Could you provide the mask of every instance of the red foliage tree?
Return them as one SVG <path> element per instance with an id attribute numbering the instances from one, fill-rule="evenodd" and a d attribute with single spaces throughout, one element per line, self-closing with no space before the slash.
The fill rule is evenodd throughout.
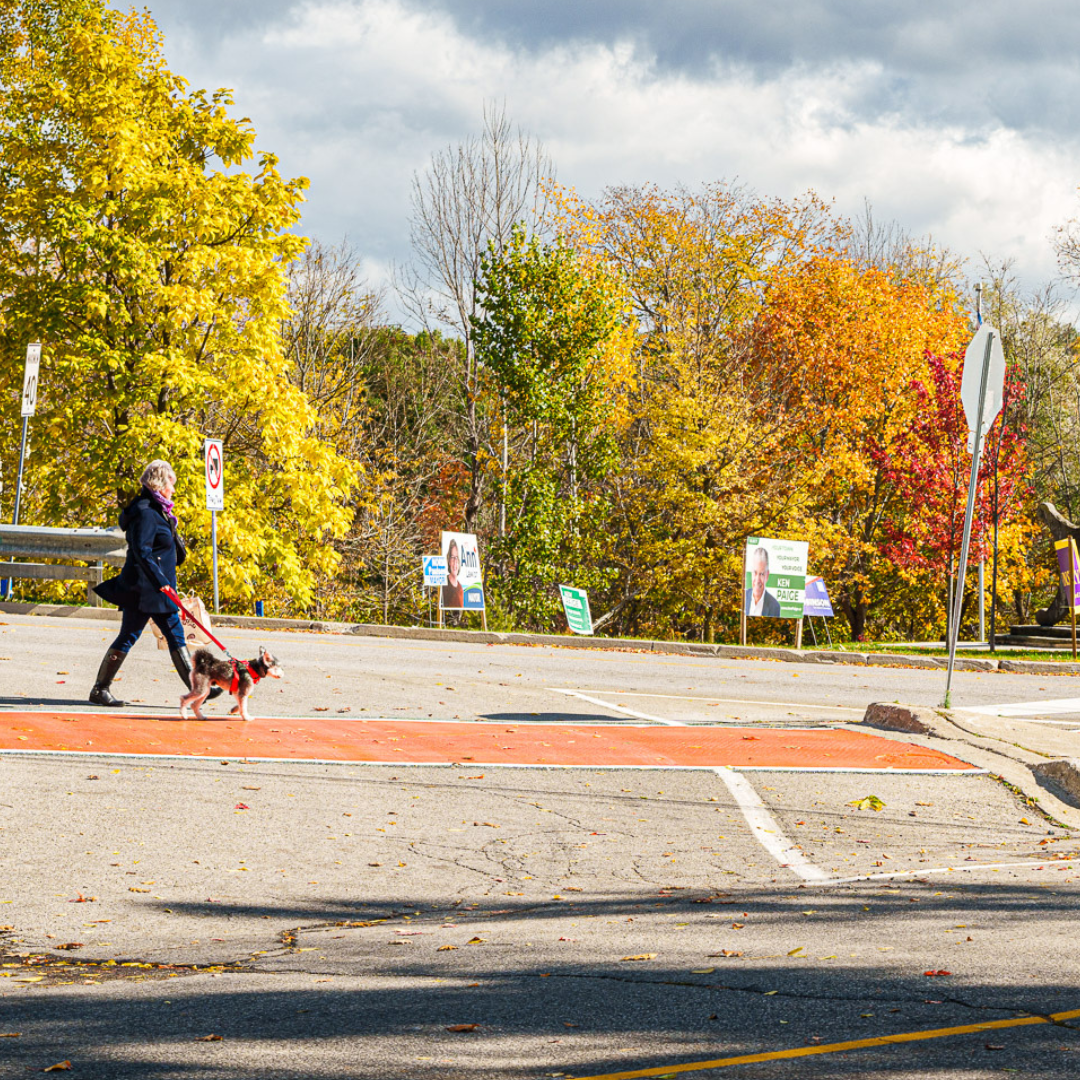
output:
<path id="1" fill-rule="evenodd" d="M 900 567 L 928 570 L 951 582 L 958 568 L 972 458 L 967 448 L 968 426 L 961 401 L 962 359 L 953 354 L 948 357 L 927 354 L 931 382 L 913 381 L 909 387 L 919 404 L 912 424 L 887 447 L 873 446 L 871 454 L 892 490 L 883 526 L 882 554 Z M 991 525 L 1003 523 L 1018 511 L 1022 495 L 1028 491 L 1024 427 L 1008 423 L 1009 408 L 1026 394 L 1017 366 L 1011 365 L 1006 374 L 1003 408 L 986 437 L 980 463 L 968 563 L 972 567 L 987 558 Z"/>

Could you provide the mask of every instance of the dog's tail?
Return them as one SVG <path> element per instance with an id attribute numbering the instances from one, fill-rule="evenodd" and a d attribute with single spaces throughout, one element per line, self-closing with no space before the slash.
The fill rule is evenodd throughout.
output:
<path id="1" fill-rule="evenodd" d="M 214 655 L 207 648 L 198 648 L 192 656 L 192 665 L 195 670 L 204 673 L 208 672 L 210 667 L 215 661 Z"/>

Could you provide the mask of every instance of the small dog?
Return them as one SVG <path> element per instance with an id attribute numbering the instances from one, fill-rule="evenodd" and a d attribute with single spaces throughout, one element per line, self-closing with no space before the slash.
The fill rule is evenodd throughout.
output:
<path id="1" fill-rule="evenodd" d="M 266 677 L 282 678 L 283 670 L 274 656 L 260 646 L 258 659 L 245 661 L 234 661 L 216 658 L 208 649 L 197 649 L 192 657 L 191 690 L 180 699 L 181 718 L 188 719 L 188 706 L 193 708 L 196 720 L 205 719 L 200 707 L 209 695 L 212 686 L 216 685 L 233 695 L 237 703 L 230 713 L 237 714 L 245 721 L 250 719 L 247 710 L 247 702 L 257 682 Z"/>

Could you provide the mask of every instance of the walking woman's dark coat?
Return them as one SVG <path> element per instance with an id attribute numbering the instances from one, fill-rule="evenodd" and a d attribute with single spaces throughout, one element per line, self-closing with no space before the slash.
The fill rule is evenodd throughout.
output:
<path id="1" fill-rule="evenodd" d="M 166 586 L 176 589 L 177 547 L 174 533 L 160 506 L 145 488 L 121 513 L 118 524 L 125 530 L 128 547 L 126 560 L 120 575 L 96 586 L 94 591 L 107 602 L 123 609 L 135 609 L 148 614 L 167 614 L 175 611 L 175 605 L 159 591 Z"/>

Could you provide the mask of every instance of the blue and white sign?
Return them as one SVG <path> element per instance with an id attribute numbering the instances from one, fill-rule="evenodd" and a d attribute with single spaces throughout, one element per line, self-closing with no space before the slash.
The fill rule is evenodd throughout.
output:
<path id="1" fill-rule="evenodd" d="M 447 583 L 447 565 L 445 557 L 441 555 L 422 555 L 423 581 L 424 587 L 441 587 Z"/>
<path id="2" fill-rule="evenodd" d="M 806 580 L 804 606 L 804 616 L 833 617 L 834 613 L 830 602 L 825 583 L 821 577 L 813 576 L 808 576 Z"/>

